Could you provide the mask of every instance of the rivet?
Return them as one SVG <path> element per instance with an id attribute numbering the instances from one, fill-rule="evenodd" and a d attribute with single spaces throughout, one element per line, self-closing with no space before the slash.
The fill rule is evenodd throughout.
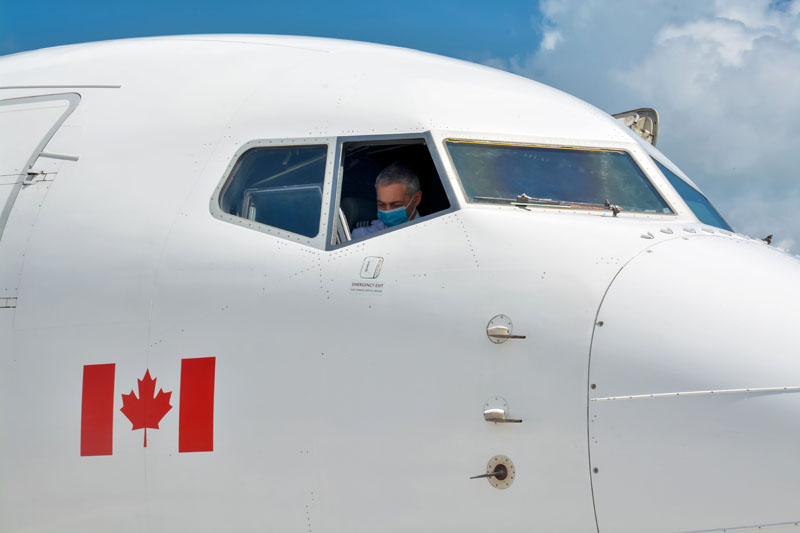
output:
<path id="1" fill-rule="evenodd" d="M 596 467 L 594 467 L 593 470 L 594 473 L 598 473 L 599 471 L 600 470 Z"/>
<path id="2" fill-rule="evenodd" d="M 602 327 L 604 325 L 604 321 L 599 321 L 597 322 L 596 323 L 596 324 L 598 327 Z"/>
<path id="3" fill-rule="evenodd" d="M 596 387 L 596 384 L 591 384 L 591 389 L 596 389 L 597 385 Z"/>

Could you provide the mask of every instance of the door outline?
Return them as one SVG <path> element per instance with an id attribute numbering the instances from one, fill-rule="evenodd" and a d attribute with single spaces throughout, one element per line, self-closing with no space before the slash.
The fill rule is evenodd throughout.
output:
<path id="1" fill-rule="evenodd" d="M 69 104 L 62 114 L 52 125 L 37 145 L 18 177 L 5 204 L 0 213 L 0 239 L 1 241 L 13 207 L 26 179 L 27 172 L 36 161 L 53 136 L 72 113 L 80 102 L 81 98 L 80 94 L 72 92 L 47 95 L 13 98 L 0 101 L 0 106 L 13 105 L 62 100 L 66 100 Z"/>

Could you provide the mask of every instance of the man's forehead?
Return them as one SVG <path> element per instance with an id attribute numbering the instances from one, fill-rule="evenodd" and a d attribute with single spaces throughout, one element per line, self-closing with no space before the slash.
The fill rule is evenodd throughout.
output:
<path id="1" fill-rule="evenodd" d="M 384 185 L 382 184 L 377 185 L 376 190 L 378 196 L 410 196 L 407 185 L 400 183 L 393 183 Z"/>

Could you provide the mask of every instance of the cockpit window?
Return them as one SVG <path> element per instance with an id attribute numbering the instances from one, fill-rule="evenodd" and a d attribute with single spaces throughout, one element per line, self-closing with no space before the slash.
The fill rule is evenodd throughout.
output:
<path id="1" fill-rule="evenodd" d="M 607 203 L 621 207 L 623 211 L 654 213 L 669 213 L 673 212 L 628 153 L 616 150 L 567 148 L 452 140 L 447 140 L 446 145 L 469 201 L 495 203 L 516 203 L 523 197 L 524 203 L 540 206 L 592 209 L 603 209 Z"/>
<path id="2" fill-rule="evenodd" d="M 315 237 L 319 232 L 324 178 L 328 147 L 324 144 L 303 146 L 261 147 L 251 149 L 242 154 L 220 196 L 220 207 L 222 212 L 308 237 Z"/>
<path id="3" fill-rule="evenodd" d="M 710 202 L 707 198 L 657 160 L 653 159 L 657 166 L 687 204 L 692 211 L 702 223 L 730 231 L 732 231 L 732 229 Z"/>
<path id="4" fill-rule="evenodd" d="M 336 246 L 352 240 L 361 240 L 384 234 L 391 229 L 404 227 L 448 210 L 451 205 L 425 138 L 391 138 L 377 137 L 342 143 L 340 203 L 331 245 Z"/>

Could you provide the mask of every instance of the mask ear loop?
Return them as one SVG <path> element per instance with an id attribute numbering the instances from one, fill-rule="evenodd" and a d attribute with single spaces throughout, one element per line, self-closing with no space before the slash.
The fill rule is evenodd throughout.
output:
<path id="1" fill-rule="evenodd" d="M 407 209 L 414 201 L 414 195 L 416 195 L 416 191 L 413 196 L 412 194 L 410 201 L 406 206 L 405 209 Z M 415 205 L 413 210 L 411 214 L 415 216 L 418 214 L 417 209 L 419 204 Z M 414 217 L 407 215 L 408 220 L 412 220 Z"/>
<path id="2" fill-rule="evenodd" d="M 409 215 L 407 211 L 406 210 L 408 220 L 411 220 L 416 212 L 416 208 L 417 206 L 415 205 L 410 215 Z M 411 198 L 411 199 L 404 209 L 408 210 L 409 205 L 410 207 L 414 201 L 413 194 Z"/>

